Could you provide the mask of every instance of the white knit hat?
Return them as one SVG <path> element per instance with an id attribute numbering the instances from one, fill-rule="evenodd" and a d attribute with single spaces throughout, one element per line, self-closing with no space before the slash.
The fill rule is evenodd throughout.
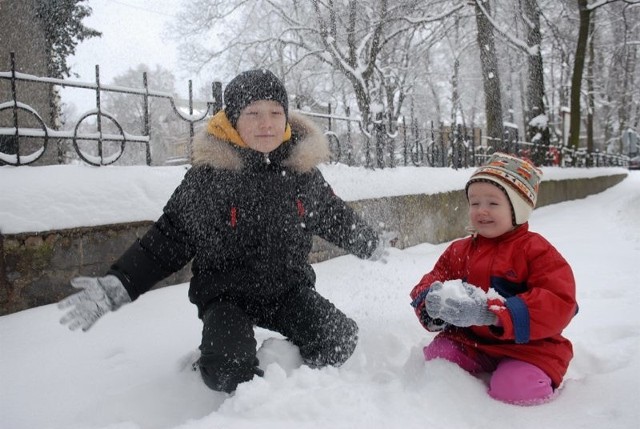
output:
<path id="1" fill-rule="evenodd" d="M 468 196 L 468 187 L 475 182 L 490 182 L 498 185 L 506 194 L 511 204 L 514 226 L 527 222 L 537 202 L 537 196 L 542 175 L 542 171 L 534 166 L 531 162 L 503 153 L 494 153 L 486 164 L 477 169 L 466 184 L 465 191 Z"/>

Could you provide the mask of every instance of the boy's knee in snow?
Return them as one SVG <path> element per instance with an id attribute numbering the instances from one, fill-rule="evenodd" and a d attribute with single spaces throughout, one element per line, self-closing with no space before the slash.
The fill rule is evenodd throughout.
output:
<path id="1" fill-rule="evenodd" d="M 236 390 L 238 384 L 250 380 L 256 375 L 262 375 L 262 371 L 258 367 L 258 359 L 254 356 L 231 357 L 224 355 L 203 355 L 198 362 L 198 364 L 203 381 L 210 389 L 223 392 L 230 393 Z"/>
<path id="2" fill-rule="evenodd" d="M 339 366 L 346 362 L 352 355 L 356 347 L 358 339 L 358 328 L 356 323 L 352 319 L 347 319 L 345 324 L 340 331 L 305 346 L 300 347 L 301 353 L 306 364 L 313 367 L 334 366 Z"/>

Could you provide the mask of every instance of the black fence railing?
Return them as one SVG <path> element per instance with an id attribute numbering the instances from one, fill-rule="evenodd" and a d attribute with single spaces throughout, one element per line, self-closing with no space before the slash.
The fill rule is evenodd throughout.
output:
<path id="1" fill-rule="evenodd" d="M 57 163 L 67 163 L 62 148 L 63 142 L 71 142 L 74 151 L 81 160 L 93 166 L 110 165 L 121 159 L 128 148 L 133 144 L 144 145 L 146 165 L 152 165 L 152 147 L 154 143 L 151 137 L 149 102 L 151 98 L 168 99 L 176 116 L 188 126 L 187 143 L 181 146 L 183 153 L 168 162 L 187 163 L 191 160 L 191 146 L 196 124 L 222 108 L 222 85 L 215 81 L 211 88 L 212 101 L 197 104 L 193 98 L 191 81 L 186 105 L 179 106 L 172 94 L 148 88 L 147 74 L 143 72 L 143 88 L 131 88 L 101 84 L 99 70 L 97 65 L 95 84 L 27 75 L 16 71 L 15 58 L 12 52 L 10 72 L 0 72 L 0 80 L 9 80 L 11 99 L 7 101 L 0 100 L 0 163 L 18 166 L 33 164 L 43 156 L 52 140 L 56 142 Z M 535 144 L 519 140 L 517 129 L 507 127 L 503 137 L 499 142 L 483 137 L 481 128 L 459 124 L 452 127 L 441 123 L 421 122 L 412 116 L 395 122 L 386 120 L 380 115 L 366 125 L 360 119 L 351 117 L 348 109 L 345 116 L 336 115 L 329 103 L 325 112 L 299 111 L 320 123 L 329 141 L 333 162 L 370 168 L 382 168 L 402 166 L 449 167 L 457 168 L 472 167 L 480 164 L 497 149 L 531 158 L 537 165 L 574 166 L 628 166 L 628 156 L 599 152 L 589 153 L 583 149 L 575 150 L 557 145 Z M 86 112 L 67 130 L 59 130 L 48 126 L 36 109 L 20 101 L 16 84 L 21 81 L 51 86 L 78 88 L 90 91 L 95 95 L 95 108 Z M 104 93 L 119 93 L 143 98 L 143 133 L 132 133 L 121 125 L 117 117 L 102 108 L 102 98 Z M 23 126 L 25 116 L 30 118 L 30 125 Z M 88 121 L 96 130 L 86 131 Z"/>
<path id="2" fill-rule="evenodd" d="M 481 128 L 464 126 L 460 123 L 453 127 L 440 123 L 419 124 L 414 118 L 410 118 L 409 124 L 400 123 L 393 127 L 378 119 L 364 129 L 361 121 L 353 118 L 333 115 L 329 104 L 326 113 L 304 113 L 325 122 L 325 133 L 329 138 L 333 162 L 370 168 L 380 168 L 402 166 L 449 167 L 456 168 L 474 167 L 480 165 L 493 153 L 498 150 L 514 154 L 531 159 L 539 166 L 582 167 L 628 166 L 629 156 L 602 152 L 597 150 L 591 153 L 582 148 L 576 150 L 557 144 L 542 145 L 520 140 L 517 129 L 506 128 L 503 137 L 500 141 L 494 141 L 483 136 Z"/>
<path id="3" fill-rule="evenodd" d="M 0 163 L 19 166 L 31 164 L 39 160 L 47 150 L 51 139 L 57 142 L 57 163 L 65 163 L 61 142 L 70 141 L 78 157 L 90 165 L 99 166 L 113 164 L 121 158 L 129 144 L 140 144 L 144 145 L 146 165 L 151 165 L 150 118 L 149 103 L 152 98 L 164 99 L 168 100 L 177 118 L 186 123 L 189 133 L 189 144 L 193 138 L 195 125 L 213 113 L 222 108 L 222 92 L 220 83 L 212 84 L 212 101 L 206 102 L 204 107 L 195 112 L 191 81 L 189 81 L 189 94 L 186 105 L 179 107 L 173 95 L 169 93 L 150 89 L 148 84 L 147 73 L 143 73 L 143 88 L 129 88 L 101 84 L 99 66 L 95 67 L 95 83 L 91 83 L 34 76 L 17 72 L 14 53 L 10 55 L 11 68 L 9 72 L 0 72 L 0 80 L 8 80 L 10 85 L 11 100 L 0 103 Z M 60 130 L 50 127 L 36 109 L 29 105 L 19 101 L 18 82 L 29 82 L 43 85 L 86 89 L 92 91 L 95 97 L 95 108 L 84 113 L 75 123 L 72 129 Z M 133 133 L 122 126 L 116 116 L 103 110 L 102 99 L 104 93 L 125 94 L 141 97 L 143 101 L 142 133 Z M 89 122 L 95 117 L 95 130 L 89 131 L 84 130 L 83 124 Z M 96 142 L 90 147 L 85 142 Z M 11 112 L 8 117 L 2 112 Z M 22 125 L 23 120 L 31 125 Z M 104 126 L 109 122 L 109 127 Z"/>

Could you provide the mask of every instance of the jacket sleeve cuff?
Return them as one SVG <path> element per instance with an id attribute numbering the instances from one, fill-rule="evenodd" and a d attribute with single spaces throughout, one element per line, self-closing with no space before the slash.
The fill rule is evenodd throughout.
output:
<path id="1" fill-rule="evenodd" d="M 119 278 L 130 297 L 132 301 L 136 299 L 142 294 L 146 292 L 150 289 L 158 282 L 171 274 L 169 271 L 162 269 L 161 265 L 146 254 L 139 241 L 136 241 L 111 267 L 107 274 L 114 275 Z"/>
<path id="2" fill-rule="evenodd" d="M 524 344 L 530 342 L 530 316 L 528 308 L 525 302 L 518 296 L 507 298 L 505 303 L 510 315 L 513 328 L 513 333 L 516 344 Z"/>

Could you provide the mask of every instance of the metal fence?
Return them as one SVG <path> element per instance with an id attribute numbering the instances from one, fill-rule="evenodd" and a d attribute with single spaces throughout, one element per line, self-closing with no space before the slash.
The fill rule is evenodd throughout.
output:
<path id="1" fill-rule="evenodd" d="M 222 107 L 221 83 L 212 83 L 212 100 L 205 103 L 206 107 L 195 113 L 192 84 L 189 80 L 189 94 L 186 105 L 180 107 L 172 94 L 148 88 L 147 74 L 143 72 L 143 88 L 130 88 L 101 84 L 99 66 L 95 66 L 95 83 L 91 83 L 35 76 L 17 72 L 15 58 L 11 52 L 11 68 L 9 72 L 0 72 L 0 80 L 7 80 L 10 84 L 11 100 L 0 102 L 0 163 L 18 166 L 31 164 L 39 160 L 47 150 L 52 139 L 57 143 L 57 162 L 61 164 L 65 162 L 61 145 L 65 141 L 70 141 L 78 157 L 90 165 L 100 166 L 113 164 L 121 158 L 127 148 L 134 144 L 144 145 L 146 165 L 151 165 L 150 119 L 149 102 L 151 98 L 165 99 L 169 101 L 176 116 L 187 124 L 189 141 L 193 138 L 195 125 Z M 49 127 L 39 112 L 31 106 L 19 101 L 22 94 L 18 93 L 17 82 L 30 82 L 42 85 L 46 88 L 55 86 L 86 89 L 95 95 L 95 108 L 84 113 L 75 123 L 72 130 L 59 130 Z M 143 134 L 137 134 L 123 128 L 116 117 L 103 109 L 102 98 L 104 93 L 118 93 L 141 97 L 143 101 Z M 95 132 L 82 131 L 82 124 L 95 117 Z M 95 142 L 95 146 L 89 149 L 79 143 L 86 142 Z M 38 126 L 20 126 L 23 121 L 35 122 Z M 109 131 L 104 124 L 108 121 L 111 125 Z M 10 112 L 9 120 L 2 112 Z"/>
<path id="2" fill-rule="evenodd" d="M 172 94 L 150 89 L 147 83 L 147 75 L 143 72 L 143 88 L 129 88 L 101 84 L 99 68 L 96 64 L 96 83 L 90 83 L 28 75 L 16 71 L 15 56 L 11 53 L 11 71 L 0 73 L 0 79 L 9 81 L 11 88 L 11 100 L 0 102 L 0 163 L 18 166 L 31 164 L 39 160 L 47 150 L 51 140 L 55 140 L 58 164 L 66 163 L 62 148 L 63 142 L 71 142 L 76 155 L 87 164 L 98 166 L 114 164 L 132 145 L 143 145 L 146 165 L 152 164 L 149 100 L 153 98 L 167 99 L 177 117 L 187 125 L 188 130 L 182 156 L 178 156 L 178 162 L 189 163 L 196 124 L 222 108 L 222 85 L 215 81 L 211 88 L 212 101 L 195 103 L 190 80 L 187 104 L 180 107 Z M 386 120 L 380 115 L 365 125 L 360 119 L 351 117 L 347 109 L 346 115 L 336 115 L 329 103 L 326 112 L 299 111 L 320 123 L 328 139 L 333 162 L 370 168 L 381 168 L 401 166 L 450 167 L 456 168 L 471 167 L 480 164 L 497 149 L 533 159 L 537 165 L 578 166 L 627 166 L 629 157 L 599 152 L 589 153 L 583 149 L 575 151 L 559 145 L 540 145 L 520 140 L 517 129 L 506 127 L 501 141 L 493 141 L 483 136 L 481 128 L 420 121 L 412 115 L 395 122 Z M 63 131 L 49 127 L 36 109 L 20 101 L 17 85 L 20 81 L 37 83 L 41 85 L 80 88 L 94 94 L 96 107 L 82 115 L 71 129 Z M 122 127 L 115 116 L 102 108 L 102 98 L 105 93 L 127 94 L 143 99 L 143 132 L 137 135 Z M 81 125 L 95 116 L 95 131 L 86 132 Z M 21 126 L 20 115 L 30 116 L 37 126 Z M 194 109 L 195 104 L 204 105 L 203 109 Z M 105 126 L 105 121 L 111 124 L 109 131 Z M 3 112 L 11 112 L 8 117 Z"/>
<path id="3" fill-rule="evenodd" d="M 432 121 L 427 124 L 421 123 L 415 118 L 411 117 L 396 124 L 391 124 L 378 118 L 364 130 L 361 120 L 345 116 L 337 116 L 333 114 L 329 105 L 326 113 L 303 113 L 325 122 L 325 133 L 328 137 L 332 155 L 332 161 L 346 164 L 371 168 L 380 168 L 402 166 L 447 167 L 458 168 L 473 167 L 481 164 L 497 150 L 506 152 L 531 159 L 539 166 L 584 167 L 628 166 L 629 156 L 596 151 L 589 153 L 583 148 L 576 150 L 557 144 L 537 144 L 521 140 L 517 129 L 506 127 L 502 140 L 496 141 L 484 136 L 481 128 L 459 124 L 453 127 L 442 123 L 436 124 Z"/>

